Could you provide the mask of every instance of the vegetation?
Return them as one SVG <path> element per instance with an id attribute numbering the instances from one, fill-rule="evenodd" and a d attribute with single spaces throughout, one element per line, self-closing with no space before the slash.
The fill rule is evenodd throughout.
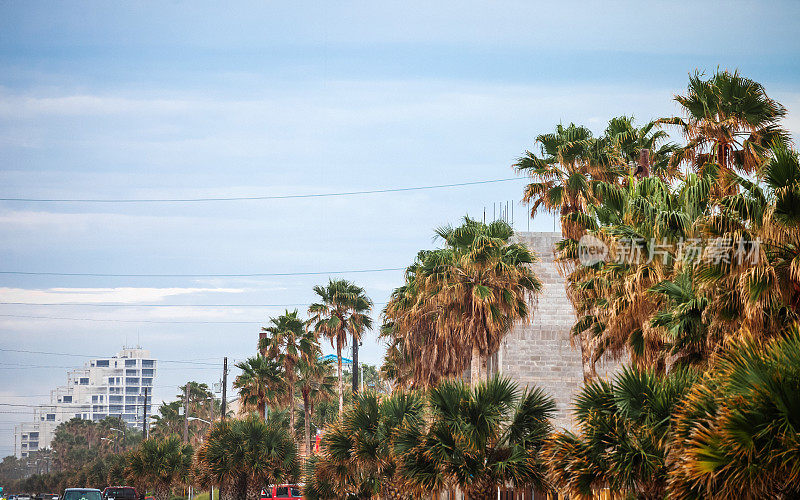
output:
<path id="1" fill-rule="evenodd" d="M 577 496 L 590 496 L 594 490 L 606 488 L 616 492 L 629 492 L 642 499 L 664 498 L 667 480 L 667 455 L 674 410 L 696 379 L 695 373 L 688 370 L 675 370 L 667 375 L 660 375 L 651 370 L 645 371 L 627 367 L 610 382 L 603 380 L 590 382 L 582 390 L 575 400 L 575 414 L 578 432 L 560 431 L 553 434 L 546 445 L 545 458 L 555 483 Z"/>
<path id="2" fill-rule="evenodd" d="M 169 500 L 172 487 L 189 483 L 192 464 L 193 451 L 191 446 L 183 443 L 179 437 L 173 436 L 166 438 L 155 438 L 142 441 L 139 447 L 130 454 L 126 461 L 125 474 L 140 491 L 149 490 L 156 500 Z"/>
<path id="3" fill-rule="evenodd" d="M 495 377 L 470 389 L 461 382 L 445 381 L 430 390 L 428 394 L 418 391 L 407 392 L 400 390 L 383 398 L 373 391 L 358 395 L 342 420 L 327 431 L 323 441 L 324 453 L 309 463 L 306 473 L 307 497 L 321 499 L 346 497 L 419 498 L 436 492 L 453 490 L 457 487 L 475 499 L 496 498 L 497 486 L 507 484 L 545 488 L 546 468 L 539 456 L 539 451 L 551 429 L 549 420 L 554 410 L 554 402 L 538 389 L 519 395 L 514 384 L 505 379 Z"/>
<path id="4" fill-rule="evenodd" d="M 290 391 L 284 374 L 282 363 L 259 354 L 235 365 L 243 372 L 234 381 L 233 387 L 239 390 L 240 409 L 244 412 L 256 410 L 263 420 L 266 414 L 267 404 L 277 405 L 286 398 L 285 394 Z"/>
<path id="5" fill-rule="evenodd" d="M 782 335 L 765 343 L 750 339 L 742 342 L 723 354 L 717 366 L 693 387 L 676 413 L 674 433 L 669 457 L 672 467 L 669 487 L 671 496 L 678 498 L 727 498 L 747 492 L 747 496 L 757 498 L 800 498 L 800 371 L 800 328 L 796 323 Z"/>
<path id="6" fill-rule="evenodd" d="M 285 422 L 278 418 L 271 418 L 267 421 L 252 414 L 242 419 L 235 419 L 216 423 L 209 432 L 207 438 L 196 453 L 195 480 L 202 484 L 214 484 L 219 486 L 222 496 L 239 500 L 256 497 L 261 489 L 267 485 L 295 482 L 299 475 L 299 465 L 296 446 Z"/>
<path id="7" fill-rule="evenodd" d="M 435 232 L 446 244 L 445 248 L 420 252 L 415 261 L 406 271 L 406 283 L 394 291 L 383 313 L 385 320 L 382 334 L 389 339 L 391 358 L 385 372 L 394 374 L 396 382 L 407 381 L 413 386 L 426 387 L 442 379 L 460 375 L 469 363 L 473 387 L 487 374 L 486 359 L 499 348 L 500 343 L 515 321 L 530 319 L 529 303 L 542 286 L 529 266 L 535 258 L 525 245 L 510 242 L 514 230 L 504 221 L 496 221 L 488 225 L 465 217 L 463 224 L 456 228 L 445 226 Z"/>
<path id="8" fill-rule="evenodd" d="M 719 71 L 707 78 L 696 73 L 690 80 L 686 95 L 676 97 L 685 117 L 657 120 L 655 125 L 676 126 L 688 141 L 683 146 L 644 141 L 628 139 L 648 137 L 654 124 L 619 134 L 620 119 L 613 119 L 602 137 L 595 139 L 574 125 L 541 138 L 543 157 L 527 153 L 516 167 L 531 174 L 534 181 L 525 192 L 534 212 L 540 207 L 559 212 L 565 237 L 556 251 L 579 319 L 572 331 L 583 349 L 587 385 L 575 402 L 579 433 L 558 432 L 549 440 L 546 451 L 554 485 L 583 496 L 605 487 L 641 498 L 727 498 L 744 492 L 747 497 L 792 498 L 797 496 L 797 400 L 797 332 L 800 266 L 800 163 L 780 123 L 786 109 L 768 96 L 762 86 L 733 72 Z M 611 382 L 596 379 L 594 364 L 602 357 L 628 358 L 632 365 Z M 587 241 L 607 248 L 605 258 L 581 262 L 581 248 Z"/>
<path id="9" fill-rule="evenodd" d="M 307 329 L 307 322 L 298 318 L 298 310 L 270 319 L 270 326 L 262 328 L 262 336 L 259 342 L 259 348 L 263 355 L 282 364 L 286 385 L 284 392 L 285 403 L 289 410 L 290 422 L 290 429 L 295 429 L 295 390 L 298 379 L 297 367 L 300 362 L 308 366 L 311 359 L 318 358 L 320 353 L 316 335 Z"/>
<path id="10" fill-rule="evenodd" d="M 373 304 L 362 288 L 346 280 L 330 280 L 326 286 L 315 286 L 314 291 L 319 297 L 320 301 L 311 305 L 308 311 L 312 318 L 314 330 L 317 334 L 329 339 L 337 354 L 337 368 L 339 407 L 339 415 L 343 414 L 344 408 L 344 395 L 342 365 L 342 349 L 347 345 L 348 335 L 352 338 L 352 342 L 359 342 L 364 331 L 371 328 L 372 320 L 369 314 Z"/>

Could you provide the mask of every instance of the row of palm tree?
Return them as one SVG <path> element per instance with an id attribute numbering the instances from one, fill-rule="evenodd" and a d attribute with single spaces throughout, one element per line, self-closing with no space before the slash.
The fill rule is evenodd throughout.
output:
<path id="1" fill-rule="evenodd" d="M 303 407 L 304 441 L 306 453 L 311 451 L 311 424 L 315 403 L 327 398 L 331 392 L 330 363 L 321 357 L 320 337 L 329 339 L 337 354 L 337 370 L 339 409 L 338 414 L 343 414 L 345 398 L 342 352 L 349 342 L 357 344 L 366 330 L 371 328 L 372 321 L 369 315 L 373 304 L 362 288 L 346 280 L 329 280 L 327 285 L 313 287 L 319 299 L 308 308 L 309 319 L 303 319 L 296 310 L 271 318 L 268 325 L 262 328 L 258 346 L 259 354 L 236 365 L 243 372 L 235 379 L 234 386 L 239 392 L 242 410 L 246 412 L 256 410 L 264 420 L 268 406 L 286 408 L 289 416 L 289 428 L 294 432 L 297 427 L 296 403 L 299 397 Z"/>
<path id="2" fill-rule="evenodd" d="M 605 490 L 614 498 L 681 499 L 746 497 L 788 499 L 800 496 L 800 325 L 796 324 L 766 343 L 753 339 L 736 342 L 705 371 L 684 365 L 666 372 L 629 365 L 608 380 L 598 379 L 588 383 L 574 399 L 574 431 L 552 428 L 555 406 L 551 396 L 534 387 L 520 393 L 513 383 L 497 375 L 470 388 L 457 378 L 423 389 L 398 389 L 388 396 L 369 391 L 357 395 L 341 420 L 329 427 L 322 440 L 322 453 L 307 461 L 304 473 L 306 498 L 325 500 L 348 498 L 438 498 L 441 493 L 460 491 L 469 499 L 497 498 L 499 488 L 532 489 L 543 493 L 560 491 L 574 498 L 591 498 Z"/>
<path id="3" fill-rule="evenodd" d="M 720 71 L 708 78 L 692 76 L 686 95 L 675 97 L 687 116 L 657 120 L 637 129 L 630 118 L 613 118 L 602 136 L 594 138 L 586 128 L 571 125 L 538 137 L 542 154 L 526 153 L 514 167 L 534 178 L 524 193 L 534 215 L 541 207 L 559 213 L 565 239 L 559 244 L 557 257 L 568 282 L 568 293 L 580 317 L 573 331 L 582 348 L 586 381 L 595 377 L 594 364 L 605 355 L 618 358 L 628 355 L 633 362 L 662 369 L 673 363 L 705 364 L 730 341 L 744 333 L 767 339 L 797 316 L 800 286 L 797 270 L 800 232 L 797 227 L 800 166 L 780 121 L 787 111 L 757 83 L 732 72 Z M 579 266 L 580 239 L 587 235 L 609 247 L 609 260 Z M 660 126 L 675 126 L 686 136 L 685 146 L 668 143 Z M 649 176 L 633 176 L 632 167 L 641 153 L 650 153 Z M 700 242 L 706 249 L 698 256 L 691 253 L 692 242 Z"/>
<path id="4" fill-rule="evenodd" d="M 530 486 L 543 491 L 547 486 L 547 469 L 539 454 L 551 429 L 550 419 L 555 411 L 554 401 L 541 390 L 520 391 L 510 380 L 495 376 L 470 388 L 459 380 L 446 380 L 426 390 L 397 390 L 391 395 L 381 396 L 372 391 L 358 394 L 342 419 L 327 431 L 323 439 L 323 453 L 308 461 L 305 473 L 306 499 L 358 498 L 431 498 L 440 492 L 460 490 L 473 499 L 496 499 L 499 485 Z"/>
<path id="5" fill-rule="evenodd" d="M 544 451 L 553 485 L 581 497 L 605 489 L 642 498 L 726 498 L 742 494 L 755 498 L 797 498 L 800 391 L 798 328 L 800 293 L 800 162 L 780 122 L 787 111 L 757 83 L 734 72 L 718 71 L 709 77 L 694 74 L 684 95 L 675 96 L 685 117 L 660 119 L 637 129 L 628 118 L 612 119 L 603 135 L 595 139 L 587 129 L 573 125 L 539 137 L 540 155 L 527 152 L 514 167 L 534 178 L 524 194 L 534 213 L 541 208 L 559 213 L 564 237 L 555 252 L 579 318 L 571 332 L 582 347 L 586 385 L 575 401 L 576 432 L 558 432 L 549 439 Z M 598 379 L 594 367 L 601 358 L 626 359 L 632 364 L 609 381 Z M 676 127 L 687 141 L 681 146 L 668 143 L 661 127 Z M 586 243 L 605 247 L 606 258 L 582 260 Z"/>

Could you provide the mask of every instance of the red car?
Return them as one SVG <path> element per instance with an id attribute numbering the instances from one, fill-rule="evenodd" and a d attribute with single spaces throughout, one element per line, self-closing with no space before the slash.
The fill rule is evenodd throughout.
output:
<path id="1" fill-rule="evenodd" d="M 260 500 L 284 499 L 291 500 L 302 500 L 302 494 L 300 485 L 288 484 L 286 485 L 271 485 L 261 490 Z"/>

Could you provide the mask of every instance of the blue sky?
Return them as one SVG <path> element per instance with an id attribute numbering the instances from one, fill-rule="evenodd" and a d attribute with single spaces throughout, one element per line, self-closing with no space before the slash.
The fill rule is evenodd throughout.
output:
<path id="1" fill-rule="evenodd" d="M 800 38 L 796 33 L 799 2 L 258 2 L 4 2 L 0 3 L 0 197 L 71 198 L 158 198 L 300 194 L 442 184 L 514 177 L 510 165 L 540 135 L 560 123 L 583 123 L 599 134 L 612 115 L 635 115 L 641 122 L 679 112 L 671 97 L 685 88 L 689 72 L 733 67 L 762 84 L 790 110 L 785 124 L 796 138 L 800 130 Z M 392 268 L 407 266 L 418 249 L 432 246 L 433 227 L 492 209 L 493 202 L 518 202 L 524 182 L 520 180 L 472 187 L 336 198 L 185 204 L 44 204 L 0 202 L 0 271 L 39 271 L 132 274 L 250 273 Z M 281 307 L 129 307 L 0 305 L 0 347 L 105 356 L 138 339 L 161 359 L 243 358 L 252 353 L 260 325 Z M 115 278 L 0 275 L 0 302 L 125 302 L 129 304 L 292 304 L 313 301 L 312 287 L 326 276 L 246 278 Z M 76 365 L 78 358 L 0 352 L 0 403 L 34 403 L 65 378 L 63 366 Z M 217 381 L 220 370 L 162 367 L 155 398 L 171 398 L 184 380 Z M 378 304 L 403 280 L 401 271 L 345 275 L 365 287 Z M 0 413 L 0 456 L 11 452 L 11 427 L 25 414 Z M 372 335 L 366 341 L 361 357 L 377 365 L 383 350 Z M 531 229 L 551 230 L 552 218 L 545 214 L 530 222 Z M 516 228 L 526 230 L 529 222 L 515 206 Z M 47 367 L 17 370 L 22 363 Z"/>

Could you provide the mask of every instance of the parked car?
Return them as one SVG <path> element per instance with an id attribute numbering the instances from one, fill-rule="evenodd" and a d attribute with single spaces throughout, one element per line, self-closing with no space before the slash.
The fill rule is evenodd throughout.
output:
<path id="1" fill-rule="evenodd" d="M 60 500 L 101 500 L 101 492 L 99 489 L 85 488 L 66 488 Z"/>
<path id="2" fill-rule="evenodd" d="M 284 499 L 289 500 L 300 500 L 303 498 L 300 485 L 292 484 L 286 484 L 282 485 L 271 485 L 261 490 L 260 500 Z"/>
<path id="3" fill-rule="evenodd" d="M 102 500 L 139 500 L 139 496 L 136 489 L 134 487 L 126 486 L 111 486 L 104 489 L 102 493 Z"/>

